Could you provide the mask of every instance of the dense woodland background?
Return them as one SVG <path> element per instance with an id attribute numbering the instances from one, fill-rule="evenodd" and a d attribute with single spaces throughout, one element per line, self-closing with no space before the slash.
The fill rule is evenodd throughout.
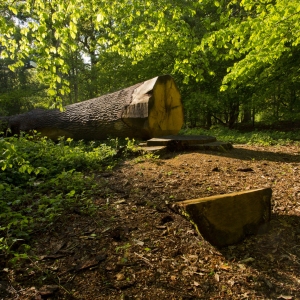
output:
<path id="1" fill-rule="evenodd" d="M 152 153 L 141 153 L 134 140 L 110 137 L 104 141 L 76 141 L 62 136 L 55 142 L 34 132 L 17 136 L 0 136 L 0 299 L 41 299 L 48 296 L 54 299 L 96 299 L 155 299 L 299 299 L 300 224 L 299 211 L 300 188 L 299 182 L 300 108 L 300 7 L 299 0 L 90 0 L 1 0 L 0 5 L 0 117 L 22 113 L 35 108 L 58 108 L 118 90 L 163 74 L 172 74 L 181 92 L 186 122 L 180 134 L 206 134 L 234 144 L 234 151 L 215 151 L 168 153 L 160 157 Z M 166 203 L 262 187 L 272 187 L 272 219 L 266 233 L 247 239 L 238 245 L 218 251 L 196 233 L 189 222 L 169 209 Z"/>
<path id="2" fill-rule="evenodd" d="M 259 123 L 274 124 L 281 122 L 296 125 L 300 112 L 300 17 L 300 6 L 297 0 L 230 1 L 158 0 L 109 1 L 95 0 L 70 1 L 54 0 L 50 1 L 40 0 L 17 1 L 5 0 L 0 3 L 0 115 L 12 115 L 40 107 L 46 108 L 61 107 L 120 89 L 162 74 L 171 74 L 179 86 L 185 110 L 185 121 L 187 127 L 204 126 L 208 128 L 215 124 L 222 124 L 233 129 L 242 123 L 252 126 Z M 31 62 L 37 64 L 34 69 Z"/>

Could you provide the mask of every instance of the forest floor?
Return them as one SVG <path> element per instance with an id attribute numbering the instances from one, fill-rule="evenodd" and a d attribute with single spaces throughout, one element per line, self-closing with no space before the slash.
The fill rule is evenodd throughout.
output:
<path id="1" fill-rule="evenodd" d="M 39 258 L 25 261 L 16 268 L 6 268 L 0 272 L 0 299 L 195 299 L 300 299 L 300 149 L 296 146 L 280 146 L 266 147 L 243 145 L 234 145 L 234 149 L 223 153 L 209 151 L 170 153 L 158 159 L 130 158 L 122 162 L 111 172 L 99 173 L 97 179 L 103 181 L 103 190 L 99 191 L 99 197 L 94 201 L 97 208 L 93 215 L 83 215 L 75 208 L 50 227 L 34 236 L 31 253 Z M 177 201 L 258 188 L 271 187 L 273 192 L 272 201 L 272 219 L 260 234 L 248 237 L 242 242 L 232 246 L 217 249 L 202 238 L 184 217 L 173 212 L 167 204 Z"/>

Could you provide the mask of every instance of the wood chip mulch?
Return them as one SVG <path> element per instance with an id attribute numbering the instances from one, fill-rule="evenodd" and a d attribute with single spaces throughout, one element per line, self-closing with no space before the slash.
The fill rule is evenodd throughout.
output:
<path id="1" fill-rule="evenodd" d="M 99 174 L 98 178 L 106 183 L 103 191 L 99 191 L 100 197 L 93 200 L 97 208 L 94 214 L 89 216 L 74 212 L 65 215 L 51 227 L 34 237 L 32 252 L 39 259 L 25 262 L 16 269 L 6 268 L 0 271 L 0 299 L 183 299 L 300 299 L 300 165 L 299 146 L 263 147 L 244 145 L 235 145 L 233 150 L 221 153 L 206 151 L 198 152 L 170 153 L 159 159 L 131 158 L 122 163 L 108 176 Z M 171 210 L 168 204 L 177 201 L 258 188 L 271 187 L 273 191 L 272 202 L 272 221 L 262 228 L 258 235 L 248 237 L 241 243 L 219 249 L 215 248 L 202 238 L 185 218 Z"/>

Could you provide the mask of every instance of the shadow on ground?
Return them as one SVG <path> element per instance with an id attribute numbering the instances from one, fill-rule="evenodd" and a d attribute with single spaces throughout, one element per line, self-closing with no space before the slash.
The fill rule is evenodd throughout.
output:
<path id="1" fill-rule="evenodd" d="M 245 268 L 250 267 L 258 272 L 246 273 L 243 282 L 239 278 L 233 279 L 234 284 L 246 284 L 251 283 L 251 287 L 255 289 L 257 293 L 265 295 L 265 299 L 298 299 L 300 295 L 300 217 L 293 215 L 273 215 L 271 222 L 262 228 L 258 235 L 249 237 L 239 244 L 219 249 L 222 254 L 229 263 L 233 262 L 237 262 L 238 267 Z M 299 290 L 297 293 L 291 291 Z"/>
<path id="2" fill-rule="evenodd" d="M 287 153 L 278 150 L 278 152 L 274 151 L 269 151 L 267 146 L 263 151 L 259 149 L 256 150 L 243 148 L 239 145 L 234 145 L 234 148 L 231 150 L 227 150 L 223 152 L 215 151 L 195 151 L 195 153 L 211 154 L 212 155 L 225 157 L 251 161 L 252 160 L 261 161 L 284 162 L 292 163 L 295 162 L 300 162 L 300 148 L 297 150 L 296 148 L 294 153 Z M 175 157 L 181 152 L 169 152 L 161 157 L 165 159 L 170 159 Z M 192 151 L 188 151 L 185 153 L 193 153 Z"/>

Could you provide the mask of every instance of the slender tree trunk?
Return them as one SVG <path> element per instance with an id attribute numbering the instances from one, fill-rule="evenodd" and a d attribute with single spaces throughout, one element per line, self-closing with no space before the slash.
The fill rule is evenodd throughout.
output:
<path id="1" fill-rule="evenodd" d="M 241 122 L 244 123 L 249 124 L 251 121 L 251 108 L 249 107 L 244 107 L 243 110 L 243 117 Z"/>
<path id="2" fill-rule="evenodd" d="M 212 124 L 212 115 L 211 111 L 207 111 L 205 115 L 206 119 L 206 123 L 205 125 L 208 129 L 211 128 Z"/>
<path id="3" fill-rule="evenodd" d="M 254 129 L 255 125 L 255 116 L 256 114 L 255 107 L 253 107 L 252 112 L 252 126 Z"/>
<path id="4" fill-rule="evenodd" d="M 230 105 L 229 118 L 228 122 L 228 126 L 231 130 L 235 126 L 238 119 L 239 113 L 239 102 L 235 102 L 237 103 L 233 103 Z"/>

